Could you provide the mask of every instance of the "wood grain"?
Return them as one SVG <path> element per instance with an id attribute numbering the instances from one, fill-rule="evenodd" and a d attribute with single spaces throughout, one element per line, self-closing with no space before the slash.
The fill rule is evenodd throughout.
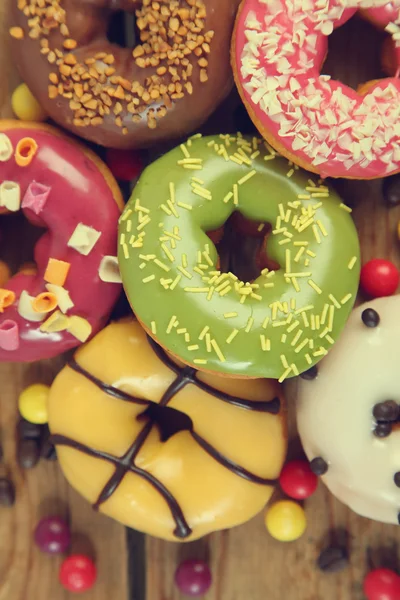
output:
<path id="1" fill-rule="evenodd" d="M 41 517 L 51 514 L 63 516 L 69 520 L 72 532 L 71 553 L 85 552 L 96 558 L 99 574 L 98 582 L 93 590 L 81 596 L 87 600 L 128 600 L 127 550 L 125 529 L 107 518 L 92 511 L 91 507 L 68 486 L 57 464 L 43 461 L 31 471 L 21 471 L 15 462 L 15 426 L 17 419 L 17 401 L 19 392 L 28 384 L 37 381 L 50 383 L 62 365 L 61 358 L 29 365 L 0 364 L 0 437 L 5 453 L 5 459 L 0 468 L 0 474 L 8 473 L 17 488 L 17 504 L 11 508 L 0 508 L 0 600 L 71 600 L 77 596 L 66 592 L 58 582 L 60 558 L 44 555 L 34 546 L 32 533 L 37 522 Z M 7 47 L 8 36 L 6 10 L 9 2 L 0 1 L 0 72 L 2 79 L 0 90 L 0 117 L 11 117 L 10 94 L 19 80 L 11 62 Z M 20 240 L 15 234 L 14 239 L 19 241 L 13 249 L 15 262 L 19 263 L 29 255 L 29 250 L 20 245 Z M 6 226 L 7 217 L 2 217 L 0 226 L 8 230 L 12 227 L 13 217 Z"/>

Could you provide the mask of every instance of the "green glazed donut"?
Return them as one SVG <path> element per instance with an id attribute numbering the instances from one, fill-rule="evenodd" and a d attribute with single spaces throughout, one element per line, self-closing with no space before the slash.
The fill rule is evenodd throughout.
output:
<path id="1" fill-rule="evenodd" d="M 179 359 L 197 369 L 239 377 L 262 377 L 283 380 L 309 369 L 325 355 L 342 330 L 355 301 L 359 281 L 360 259 L 358 236 L 349 212 L 336 193 L 281 157 L 261 139 L 226 135 L 204 138 L 199 134 L 157 160 L 144 171 L 120 220 L 119 233 L 119 264 L 124 287 L 135 314 L 153 338 Z M 218 252 L 206 233 L 221 228 L 234 211 L 253 221 L 272 224 L 273 229 L 266 242 L 267 256 L 281 266 L 276 272 L 264 269 L 254 282 L 242 282 L 232 273 L 221 273 L 218 269 Z"/>

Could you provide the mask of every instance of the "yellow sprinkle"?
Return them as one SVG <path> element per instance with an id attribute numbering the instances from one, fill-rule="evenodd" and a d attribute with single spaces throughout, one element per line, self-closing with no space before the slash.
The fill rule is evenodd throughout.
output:
<path id="1" fill-rule="evenodd" d="M 339 207 L 346 211 L 346 212 L 351 213 L 352 211 L 352 209 L 343 203 L 340 203 Z"/>
<path id="2" fill-rule="evenodd" d="M 223 315 L 225 319 L 229 318 L 233 318 L 238 316 L 238 313 L 236 312 L 231 312 L 227 313 L 223 313 L 225 314 Z"/>
<path id="3" fill-rule="evenodd" d="M 301 315 L 304 325 L 304 326 L 308 328 L 310 325 L 306 312 L 302 312 Z"/>
<path id="4" fill-rule="evenodd" d="M 225 362 L 226 360 L 223 354 L 218 345 L 217 341 L 215 339 L 211 339 L 211 344 L 216 354 L 217 354 L 218 358 L 221 362 Z"/>
<path id="5" fill-rule="evenodd" d="M 355 265 L 357 261 L 357 257 L 355 256 L 353 256 L 349 262 L 348 265 L 348 269 L 351 270 L 352 270 Z"/>
<path id="6" fill-rule="evenodd" d="M 188 346 L 188 351 L 194 351 L 199 349 L 199 345 L 196 344 Z"/>
<path id="7" fill-rule="evenodd" d="M 298 247 L 304 246 L 308 246 L 308 242 L 306 241 L 297 241 L 293 242 L 294 247 L 295 246 L 300 246 Z"/>
<path id="8" fill-rule="evenodd" d="M 317 257 L 316 256 L 316 255 L 313 251 L 309 250 L 306 250 L 306 254 L 312 257 L 313 258 Z"/>
<path id="9" fill-rule="evenodd" d="M 146 216 L 142 222 L 142 223 L 139 224 L 136 229 L 139 231 L 146 227 L 149 222 L 150 224 L 151 219 L 146 214 Z"/>
<path id="10" fill-rule="evenodd" d="M 209 289 L 207 296 L 207 300 L 210 301 L 212 298 L 215 288 L 212 285 Z"/>
<path id="11" fill-rule="evenodd" d="M 262 300 L 262 296 L 258 294 L 254 293 L 252 293 L 250 294 L 251 298 L 252 298 L 258 301 L 261 301 Z"/>
<path id="12" fill-rule="evenodd" d="M 318 244 L 322 243 L 321 242 L 321 239 L 316 225 L 314 223 L 312 226 L 312 231 L 313 229 L 314 236 Z"/>
<path id="13" fill-rule="evenodd" d="M 316 222 L 324 237 L 325 235 L 325 238 L 328 234 L 321 220 L 317 220 Z"/>
<path id="14" fill-rule="evenodd" d="M 120 238 L 120 244 L 122 247 L 125 243 L 125 233 L 121 233 Z"/>
<path id="15" fill-rule="evenodd" d="M 334 340 L 333 339 L 330 335 L 326 335 L 325 339 L 331 344 L 334 344 Z"/>
<path id="16" fill-rule="evenodd" d="M 313 314 L 310 315 L 311 324 L 311 328 L 314 332 L 315 328 L 315 315 Z"/>
<path id="17" fill-rule="evenodd" d="M 233 286 L 229 285 L 220 292 L 219 293 L 220 297 L 222 297 L 229 293 L 232 289 L 232 287 Z"/>
<path id="18" fill-rule="evenodd" d="M 183 153 L 185 157 L 186 158 L 190 158 L 190 154 L 188 150 L 184 144 L 182 144 L 181 143 L 180 148 Z"/>
<path id="19" fill-rule="evenodd" d="M 350 293 L 343 297 L 342 301 L 341 299 L 341 304 L 343 305 L 347 303 L 352 297 L 352 294 Z"/>
<path id="20" fill-rule="evenodd" d="M 127 244 L 122 245 L 125 259 L 128 259 L 129 257 L 129 250 Z"/>
<path id="21" fill-rule="evenodd" d="M 168 216 L 171 216 L 172 214 L 171 210 L 168 208 L 167 207 L 165 204 L 161 204 L 160 207 Z"/>
<path id="22" fill-rule="evenodd" d="M 300 200 L 309 200 L 310 198 L 310 194 L 298 194 L 297 197 Z"/>
<path id="23" fill-rule="evenodd" d="M 290 249 L 286 249 L 285 252 L 285 257 L 286 273 L 289 273 L 291 270 L 291 253 Z"/>
<path id="24" fill-rule="evenodd" d="M 280 357 L 282 364 L 284 368 L 288 368 L 288 362 L 286 356 L 282 354 L 281 356 L 280 354 Z"/>
<path id="25" fill-rule="evenodd" d="M 270 319 L 269 317 L 266 317 L 263 322 L 262 325 L 263 329 L 266 329 Z"/>
<path id="26" fill-rule="evenodd" d="M 333 295 L 334 294 L 329 294 L 329 298 L 332 302 L 336 308 L 340 309 L 341 307 L 341 306 L 337 300 Z"/>
<path id="27" fill-rule="evenodd" d="M 174 280 L 170 287 L 170 290 L 176 289 L 175 288 L 179 282 L 182 278 L 182 275 L 177 275 L 177 276 Z"/>
<path id="28" fill-rule="evenodd" d="M 310 355 L 308 354 L 309 353 L 305 354 L 305 357 L 308 364 L 310 365 L 312 364 L 312 360 Z"/>
<path id="29" fill-rule="evenodd" d="M 282 334 L 281 339 L 281 343 L 286 343 L 287 336 L 284 332 L 284 334 Z"/>
<path id="30" fill-rule="evenodd" d="M 291 239 L 290 238 L 286 238 L 281 240 L 277 243 L 280 245 L 283 245 L 287 243 L 290 243 L 291 241 Z"/>
<path id="31" fill-rule="evenodd" d="M 174 326 L 175 322 L 177 319 L 177 318 L 174 314 L 171 318 L 166 330 L 166 333 L 169 334 Z"/>
<path id="32" fill-rule="evenodd" d="M 224 203 L 228 203 L 229 201 L 233 196 L 233 192 L 229 192 L 223 199 L 223 200 Z"/>
<path id="33" fill-rule="evenodd" d="M 285 273 L 285 277 L 292 278 L 305 277 L 309 277 L 313 274 L 310 272 L 298 272 L 294 273 Z"/>
<path id="34" fill-rule="evenodd" d="M 267 282 L 269 283 L 264 283 L 263 286 L 265 288 L 270 288 L 274 287 L 275 284 L 272 282 Z"/>
<path id="35" fill-rule="evenodd" d="M 329 331 L 331 331 L 333 330 L 334 312 L 335 308 L 332 304 L 329 309 L 328 327 Z"/>
<path id="36" fill-rule="evenodd" d="M 161 261 L 160 260 L 156 258 L 155 260 L 154 258 L 154 263 L 161 268 L 166 272 L 169 272 L 170 270 L 170 268 Z"/>
<path id="37" fill-rule="evenodd" d="M 327 315 L 329 308 L 329 304 L 325 303 L 322 313 L 321 318 L 321 324 L 324 325 L 326 320 Z"/>
<path id="38" fill-rule="evenodd" d="M 128 233 L 131 232 L 132 226 L 132 221 L 129 220 L 127 223 L 126 228 L 126 230 Z"/>
<path id="39" fill-rule="evenodd" d="M 247 174 L 245 176 L 238 180 L 238 184 L 241 185 L 248 181 L 250 179 L 256 174 L 256 170 L 252 170 Z"/>
<path id="40" fill-rule="evenodd" d="M 279 216 L 280 216 L 282 220 L 284 220 L 285 214 L 284 208 L 282 203 L 280 203 L 278 204 Z"/>
<path id="41" fill-rule="evenodd" d="M 288 367 L 281 376 L 278 380 L 279 383 L 282 383 L 288 376 L 291 373 L 292 369 L 291 367 Z"/>
<path id="42" fill-rule="evenodd" d="M 314 341 L 315 340 L 311 339 L 309 341 L 309 347 L 310 349 L 314 349 Z"/>
<path id="43" fill-rule="evenodd" d="M 161 247 L 168 259 L 172 262 L 174 262 L 174 257 L 164 242 L 163 244 L 162 242 Z"/>
<path id="44" fill-rule="evenodd" d="M 202 276 L 204 275 L 202 270 L 199 267 L 195 266 L 194 268 L 193 266 L 193 271 L 197 273 Z"/>
<path id="45" fill-rule="evenodd" d="M 288 178 L 292 177 L 293 173 L 294 175 L 294 170 L 293 168 L 289 170 L 286 175 Z"/>
<path id="46" fill-rule="evenodd" d="M 120 222 L 126 221 L 132 213 L 133 212 L 132 209 L 127 209 L 120 218 L 119 221 Z"/>
<path id="47" fill-rule="evenodd" d="M 296 334 L 293 339 L 291 343 L 291 346 L 295 346 L 299 340 L 303 333 L 303 330 L 300 329 Z"/>
<path id="48" fill-rule="evenodd" d="M 287 320 L 282 320 L 284 321 L 276 321 L 272 323 L 272 327 L 276 328 L 277 327 L 285 326 L 287 324 L 286 321 Z"/>
<path id="49" fill-rule="evenodd" d="M 188 287 L 184 288 L 185 293 L 186 292 L 197 293 L 202 293 L 207 292 L 208 294 L 209 288 L 209 287 Z"/>
<path id="50" fill-rule="evenodd" d="M 295 298 L 291 298 L 290 301 L 290 306 L 291 310 L 295 310 L 296 308 L 296 300 Z"/>
<path id="51" fill-rule="evenodd" d="M 191 181 L 200 185 L 204 185 L 204 181 L 198 178 L 193 176 L 191 179 L 193 180 Z"/>
<path id="52" fill-rule="evenodd" d="M 193 363 L 197 364 L 201 364 L 203 365 L 207 364 L 207 360 L 203 359 L 195 359 L 194 358 Z"/>
<path id="53" fill-rule="evenodd" d="M 181 329 L 177 329 L 177 333 L 180 335 L 186 333 L 187 331 L 187 329 L 185 328 L 179 328 Z"/>
<path id="54" fill-rule="evenodd" d="M 246 295 L 242 295 L 240 299 L 240 304 L 244 304 L 248 296 Z"/>
<path id="55" fill-rule="evenodd" d="M 260 155 L 260 151 L 258 150 L 254 152 L 253 152 L 250 157 L 253 160 L 259 156 Z"/>
<path id="56" fill-rule="evenodd" d="M 151 330 L 154 335 L 157 333 L 156 323 L 155 321 L 151 321 Z"/>
<path id="57" fill-rule="evenodd" d="M 319 350 L 313 353 L 313 356 L 323 356 L 327 354 L 327 350 L 325 348 L 321 347 L 320 346 Z"/>
<path id="58" fill-rule="evenodd" d="M 236 155 L 230 155 L 229 158 L 232 162 L 234 162 L 239 165 L 241 165 L 243 164 L 243 160 L 238 158 Z"/>
<path id="59" fill-rule="evenodd" d="M 170 199 L 168 199 L 167 202 L 167 204 L 169 208 L 173 215 L 177 218 L 179 218 L 179 214 L 178 214 L 174 205 Z"/>
<path id="60" fill-rule="evenodd" d="M 266 277 L 269 278 L 273 277 L 275 275 L 275 271 L 273 270 L 270 271 L 270 272 L 266 274 Z"/>
<path id="61" fill-rule="evenodd" d="M 299 344 L 300 345 L 296 347 L 295 352 L 295 353 L 299 353 L 307 344 L 308 342 L 308 338 L 306 338 Z"/>
<path id="62" fill-rule="evenodd" d="M 273 154 L 264 156 L 264 161 L 267 161 L 275 159 L 275 155 L 271 155 Z"/>
<path id="63" fill-rule="evenodd" d="M 189 205 L 185 203 L 181 202 L 177 202 L 177 206 L 178 206 L 185 209 L 190 210 L 192 210 L 192 206 Z"/>
<path id="64" fill-rule="evenodd" d="M 210 266 L 214 266 L 214 264 L 211 258 L 208 253 L 208 252 L 203 251 L 203 253 L 202 253 L 204 258 L 208 264 Z"/>
<path id="65" fill-rule="evenodd" d="M 203 340 L 205 338 L 206 334 L 210 328 L 207 324 L 201 331 L 200 335 L 199 336 L 199 340 Z"/>
<path id="66" fill-rule="evenodd" d="M 203 159 L 191 158 L 186 158 L 184 159 L 178 160 L 177 163 L 178 165 L 195 164 L 201 164 L 203 161 Z"/>
<path id="67" fill-rule="evenodd" d="M 320 338 L 324 338 L 329 332 L 329 328 L 327 326 L 321 333 L 319 336 Z"/>
<path id="68" fill-rule="evenodd" d="M 141 270 L 145 268 L 147 265 L 147 263 L 143 262 L 139 265 L 139 267 Z"/>
<path id="69" fill-rule="evenodd" d="M 185 269 L 181 266 L 178 266 L 177 268 L 183 275 L 189 279 L 192 279 L 193 276 Z"/>
<path id="70" fill-rule="evenodd" d="M 239 331 L 238 329 L 234 329 L 231 333 L 226 340 L 226 343 L 230 344 L 236 336 L 237 335 Z"/>
<path id="71" fill-rule="evenodd" d="M 307 283 L 308 283 L 311 288 L 315 290 L 318 294 L 322 294 L 322 291 L 316 283 L 311 279 L 309 279 Z"/>
<path id="72" fill-rule="evenodd" d="M 300 324 L 300 321 L 296 320 L 287 328 L 287 332 L 290 333 Z"/>
<path id="73" fill-rule="evenodd" d="M 192 188 L 192 193 L 207 200 L 212 200 L 212 196 L 210 192 L 207 190 L 202 189 L 202 188 L 201 188 L 196 187 Z"/>
<path id="74" fill-rule="evenodd" d="M 305 250 L 305 248 L 303 245 L 302 248 L 301 246 L 295 256 L 294 261 L 294 262 L 298 263 L 301 257 Z"/>
<path id="75" fill-rule="evenodd" d="M 296 278 L 294 277 L 292 277 L 291 280 L 292 284 L 295 289 L 296 292 L 300 292 L 300 287 L 298 283 Z"/>
<path id="76" fill-rule="evenodd" d="M 239 185 L 235 184 L 233 186 L 233 202 L 236 207 L 239 203 L 238 190 L 238 186 Z"/>
<path id="77" fill-rule="evenodd" d="M 143 283 L 147 283 L 154 280 L 155 279 L 155 275 L 153 275 L 155 274 L 151 275 L 143 279 L 142 280 Z"/>
<path id="78" fill-rule="evenodd" d="M 310 259 L 306 258 L 304 262 L 305 266 L 308 267 L 310 263 Z"/>
<path id="79" fill-rule="evenodd" d="M 293 363 L 290 365 L 293 372 L 295 376 L 298 376 L 299 374 L 299 372 L 295 364 Z"/>

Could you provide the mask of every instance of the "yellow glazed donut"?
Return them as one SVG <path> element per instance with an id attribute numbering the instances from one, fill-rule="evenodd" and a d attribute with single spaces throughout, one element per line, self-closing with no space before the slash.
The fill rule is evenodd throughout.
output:
<path id="1" fill-rule="evenodd" d="M 271 379 L 237 380 L 204 373 L 175 362 L 149 338 L 136 320 L 111 324 L 77 352 L 73 360 L 60 373 L 51 387 L 49 402 L 49 424 L 62 469 L 68 480 L 95 508 L 131 527 L 168 540 L 179 541 L 193 540 L 216 530 L 225 529 L 247 521 L 262 509 L 270 497 L 284 460 L 287 446 L 285 405 L 279 384 Z"/>

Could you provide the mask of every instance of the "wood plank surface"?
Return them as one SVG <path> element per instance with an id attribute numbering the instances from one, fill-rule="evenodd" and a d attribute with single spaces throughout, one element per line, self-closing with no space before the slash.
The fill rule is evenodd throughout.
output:
<path id="1" fill-rule="evenodd" d="M 40 518 L 50 514 L 57 514 L 69 520 L 72 533 L 71 553 L 87 553 L 96 559 L 99 575 L 98 583 L 92 590 L 82 595 L 85 600 L 128 600 L 128 582 L 126 533 L 124 528 L 106 517 L 94 513 L 89 505 L 68 486 L 56 462 L 41 461 L 39 465 L 30 471 L 23 471 L 17 466 L 16 459 L 15 426 L 18 418 L 17 405 L 18 394 L 27 385 L 34 382 L 50 383 L 62 365 L 62 358 L 30 365 L 0 364 L 0 437 L 5 456 L 0 468 L 0 476 L 7 474 L 15 483 L 17 500 L 14 508 L 0 508 L 0 600 L 71 600 L 77 596 L 62 589 L 58 581 L 60 558 L 44 555 L 34 546 L 32 533 L 37 522 Z M 0 0 L 0 71 L 2 83 L 0 87 L 0 114 L 2 118 L 11 116 L 10 95 L 18 80 L 7 50 L 7 2 Z M 13 249 L 15 262 L 19 263 L 27 257 L 27 249 L 16 245 Z M 0 229 L 9 229 L 6 216 L 0 218 Z"/>
<path id="2" fill-rule="evenodd" d="M 17 504 L 11 509 L 0 508 L 0 600 L 72 600 L 73 596 L 62 590 L 57 581 L 60 559 L 42 555 L 32 544 L 32 531 L 39 518 L 52 512 L 69 517 L 73 533 L 72 552 L 87 551 L 96 555 L 100 578 L 95 588 L 81 597 L 91 600 L 180 600 L 181 596 L 174 587 L 173 576 L 176 566 L 182 559 L 190 557 L 208 559 L 215 579 L 207 600 L 359 600 L 363 598 L 361 585 L 367 566 L 366 556 L 368 547 L 372 548 L 376 563 L 396 567 L 400 537 L 400 528 L 372 522 L 357 516 L 335 500 L 321 484 L 315 496 L 305 503 L 309 524 L 303 539 L 288 545 L 271 540 L 265 529 L 262 514 L 246 525 L 231 530 L 217 533 L 198 542 L 180 545 L 147 538 L 144 552 L 143 537 L 131 531 L 128 536 L 129 556 L 127 556 L 125 529 L 96 513 L 69 488 L 56 463 L 43 461 L 30 472 L 19 470 L 15 458 L 15 425 L 17 418 L 17 399 L 19 391 L 32 381 L 50 382 L 62 363 L 61 358 L 32 365 L 0 364 L 0 438 L 5 449 L 5 457 L 0 473 L 8 472 L 17 487 Z M 363 261 L 376 256 L 390 258 L 400 267 L 399 243 L 396 237 L 396 226 L 400 216 L 400 208 L 386 209 L 381 198 L 381 182 L 340 182 L 336 184 L 348 204 L 355 207 L 353 214 L 361 236 Z M 380 75 L 377 47 L 381 37 L 374 33 L 369 25 L 360 23 L 346 26 L 332 37 L 331 53 L 324 70 L 353 84 Z M 0 72 L 2 79 L 0 90 L 0 116 L 10 116 L 9 96 L 17 80 L 5 46 L 7 40 L 5 14 L 7 0 L 0 0 Z M 349 546 L 350 566 L 339 574 L 322 574 L 315 568 L 315 561 L 320 550 L 332 542 L 339 542 L 346 538 Z M 235 129 L 234 109 L 239 106 L 234 95 L 206 128 L 207 132 L 217 132 L 221 122 L 221 115 L 225 114 L 225 129 Z M 290 457 L 299 456 L 299 451 L 291 403 L 291 434 Z M 144 594 L 142 576 L 146 565 L 146 590 Z"/>

